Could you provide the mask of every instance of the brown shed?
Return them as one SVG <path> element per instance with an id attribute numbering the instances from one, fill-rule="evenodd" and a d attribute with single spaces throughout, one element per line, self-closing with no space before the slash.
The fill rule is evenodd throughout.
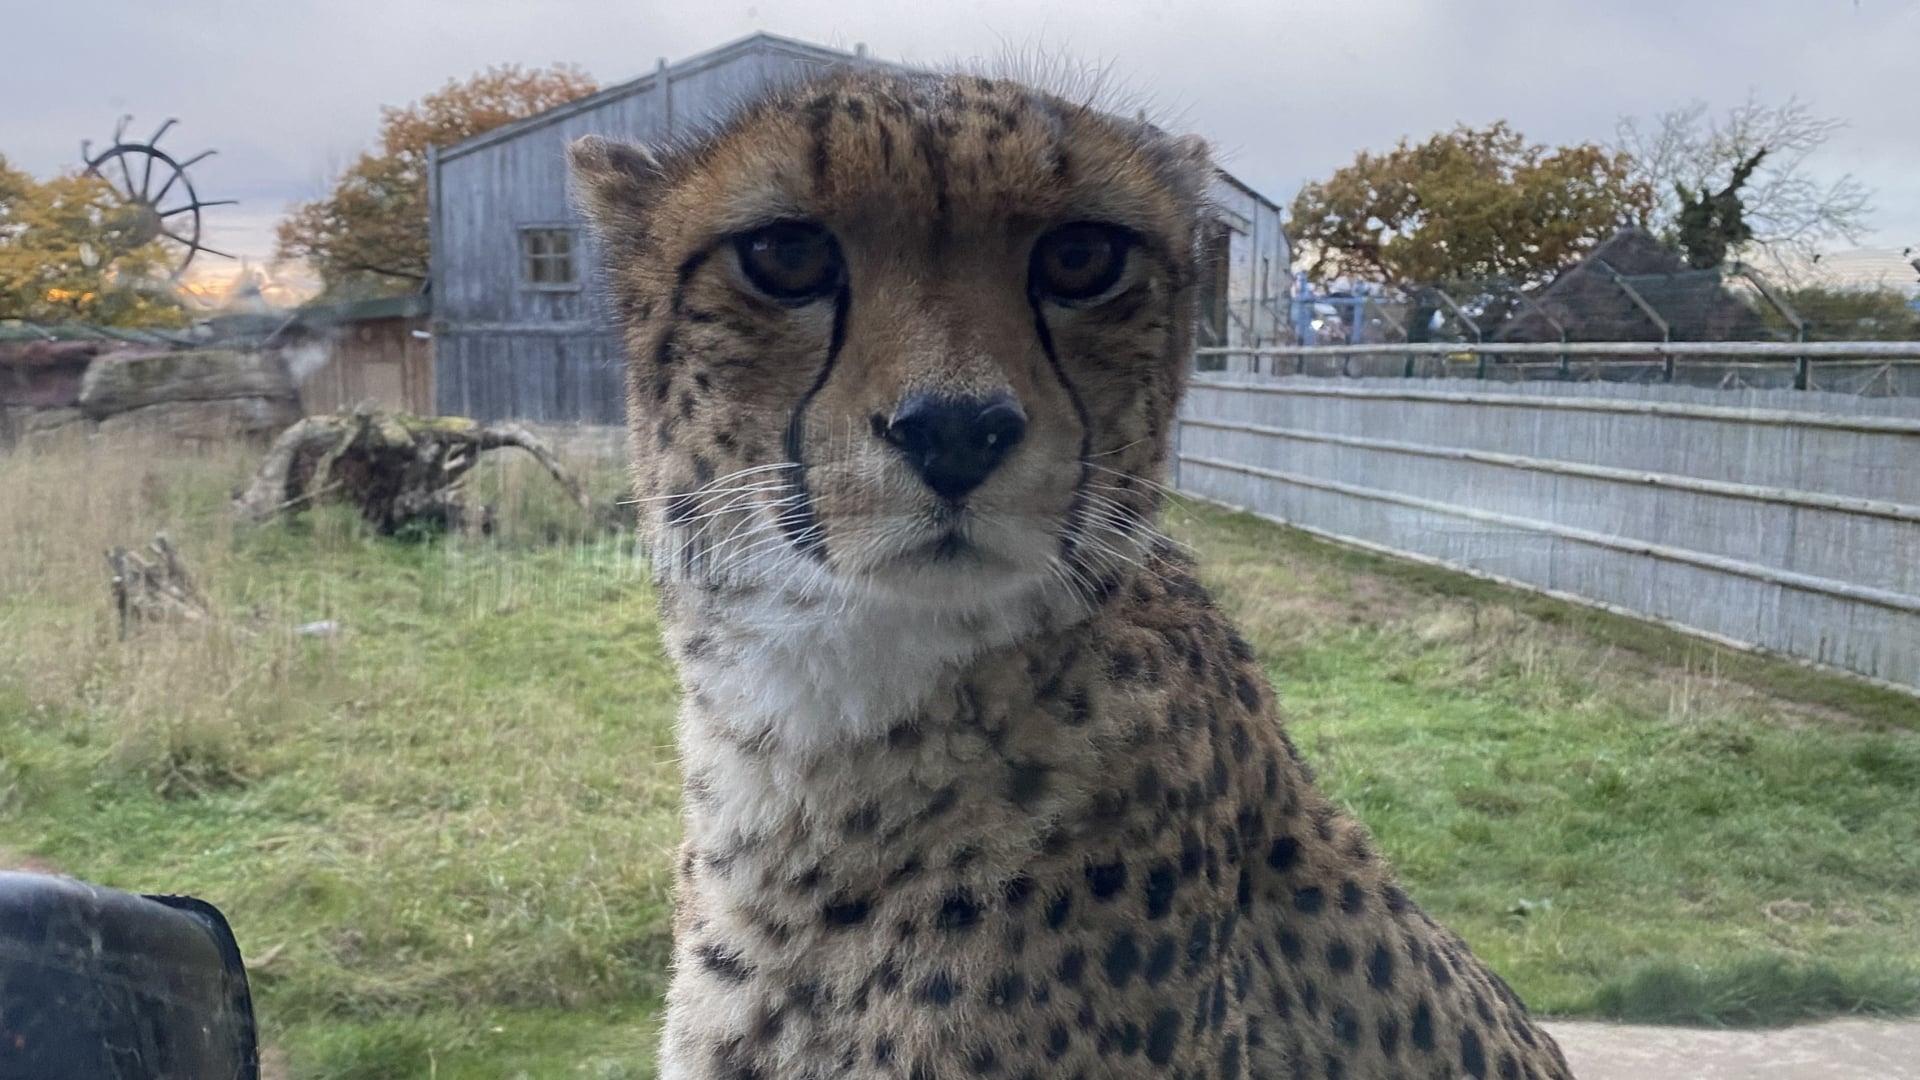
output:
<path id="1" fill-rule="evenodd" d="M 434 412 L 433 348 L 429 333 L 430 302 L 426 296 L 412 295 L 304 308 L 293 313 L 288 322 L 270 337 L 268 346 L 281 352 L 299 385 L 303 409 L 309 414 L 350 411 L 363 403 L 384 410 L 430 415 Z"/>

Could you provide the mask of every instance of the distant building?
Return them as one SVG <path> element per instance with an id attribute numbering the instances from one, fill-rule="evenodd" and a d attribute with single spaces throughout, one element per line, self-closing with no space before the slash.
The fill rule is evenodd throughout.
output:
<path id="1" fill-rule="evenodd" d="M 1920 299 L 1920 248 L 1861 248 L 1823 253 L 1817 261 L 1794 257 L 1788 267 L 1792 281 L 1799 286 L 1833 289 L 1897 291 L 1910 298 Z"/>
<path id="2" fill-rule="evenodd" d="M 1725 287 L 1719 270 L 1691 271 L 1679 255 L 1642 229 L 1626 227 L 1596 246 L 1588 255 L 1530 295 L 1530 300 L 1494 333 L 1494 340 L 1505 342 L 1544 342 L 1571 341 L 1722 341 L 1755 340 L 1770 336 L 1759 312 Z"/>
<path id="3" fill-rule="evenodd" d="M 599 254 L 570 198 L 565 147 L 584 134 L 654 141 L 721 114 L 745 94 L 825 67 L 848 64 L 897 67 L 868 57 L 758 33 L 646 75 L 435 152 L 430 171 L 435 404 L 439 412 L 480 417 L 619 424 L 623 420 L 622 349 L 612 315 L 595 280 Z M 1202 299 L 1201 344 L 1262 344 L 1283 340 L 1289 255 L 1277 205 L 1223 172 L 1214 186 L 1216 242 L 1221 253 Z"/>

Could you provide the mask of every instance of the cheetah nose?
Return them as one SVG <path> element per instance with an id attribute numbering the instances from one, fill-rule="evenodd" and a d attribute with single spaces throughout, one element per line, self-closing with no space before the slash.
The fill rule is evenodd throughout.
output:
<path id="1" fill-rule="evenodd" d="M 933 491 L 947 500 L 958 500 L 980 485 L 1023 439 L 1028 421 L 1023 410 L 1011 396 L 1003 393 L 986 398 L 961 398 L 916 394 L 909 397 L 889 420 L 874 416 L 875 434 L 897 449 Z"/>

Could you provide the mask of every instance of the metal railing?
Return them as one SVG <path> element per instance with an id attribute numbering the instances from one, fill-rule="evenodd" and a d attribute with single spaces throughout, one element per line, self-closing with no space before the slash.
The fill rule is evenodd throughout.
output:
<path id="1" fill-rule="evenodd" d="M 1676 359 L 1790 363 L 1794 366 L 1793 389 L 1810 389 L 1814 362 L 1884 363 L 1920 359 L 1920 341 L 1753 342 L 1749 341 L 1611 341 L 1599 342 L 1414 342 L 1332 345 L 1281 345 L 1254 347 L 1205 347 L 1195 350 L 1203 369 L 1210 358 L 1228 361 L 1221 369 L 1257 374 L 1306 374 L 1308 358 L 1403 358 L 1403 377 L 1430 373 L 1415 370 L 1417 358 L 1468 359 L 1474 361 L 1474 377 L 1487 379 L 1493 366 L 1531 358 L 1549 358 L 1556 361 L 1558 378 L 1570 377 L 1574 359 L 1601 361 L 1661 361 L 1661 381 L 1674 382 Z M 1249 361 L 1241 366 L 1230 363 L 1236 358 Z"/>

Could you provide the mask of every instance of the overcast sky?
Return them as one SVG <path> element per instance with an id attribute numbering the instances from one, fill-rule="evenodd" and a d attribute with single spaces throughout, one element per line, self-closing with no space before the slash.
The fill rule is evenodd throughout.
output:
<path id="1" fill-rule="evenodd" d="M 1379 0 L 1153 2 L 1142 0 L 971 0 L 936 5 L 914 0 L 340 0 L 261 3 L 214 0 L 70 0 L 62 5 L 0 0 L 0 155 L 41 176 L 77 163 L 81 138 L 108 141 L 119 114 L 134 113 L 130 133 L 143 137 L 169 115 L 181 120 L 161 145 L 183 156 L 214 146 L 220 153 L 193 169 L 203 197 L 242 199 L 242 205 L 207 211 L 211 243 L 260 260 L 271 252 L 271 228 L 290 202 L 322 193 L 331 175 L 373 139 L 381 104 L 402 104 L 493 63 L 578 63 L 606 85 L 759 30 L 850 49 L 862 41 L 881 59 L 946 63 L 1036 44 L 1104 63 L 1181 123 L 1215 141 L 1227 169 L 1284 204 L 1303 181 L 1325 175 L 1363 149 L 1387 149 L 1400 137 L 1505 118 L 1538 142 L 1608 140 L 1621 113 L 1647 115 L 1697 99 L 1725 108 L 1753 92 L 1771 103 L 1796 95 L 1850 125 L 1820 157 L 1822 171 L 1854 174 L 1875 191 L 1875 246 L 1920 245 L 1920 118 L 1914 73 L 1920 62 L 1920 0 Z"/>

